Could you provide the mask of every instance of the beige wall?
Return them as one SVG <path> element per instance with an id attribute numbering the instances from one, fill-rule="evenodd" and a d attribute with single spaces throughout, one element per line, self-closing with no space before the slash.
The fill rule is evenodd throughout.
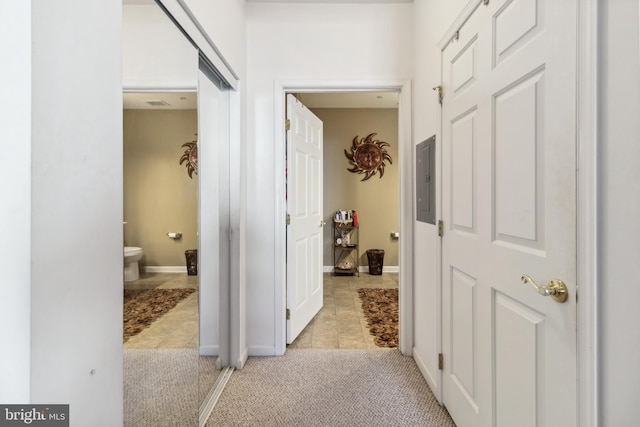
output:
<path id="1" fill-rule="evenodd" d="M 141 264 L 149 266 L 186 266 L 184 250 L 197 248 L 197 217 L 198 191 L 197 174 L 190 180 L 184 162 L 181 166 L 178 161 L 184 150 L 182 144 L 196 139 L 197 127 L 197 110 L 124 110 L 123 124 L 124 130 L 124 219 L 127 223 L 124 227 L 124 240 L 126 246 L 137 246 L 143 248 L 144 254 Z M 165 235 L 169 232 L 183 232 L 182 240 L 174 240 Z"/>
<path id="2" fill-rule="evenodd" d="M 332 222 L 335 211 L 339 209 L 345 210 L 354 209 L 358 212 L 360 227 L 360 266 L 368 266 L 366 249 L 385 249 L 384 266 L 398 266 L 398 241 L 391 239 L 390 233 L 398 231 L 398 148 L 398 109 L 324 109 L 311 109 L 324 123 L 324 217 L 327 224 L 324 234 L 324 266 L 333 266 L 332 244 L 333 240 Z M 366 181 L 360 181 L 365 176 L 347 171 L 351 165 L 344 153 L 345 148 L 349 152 L 353 139 L 357 134 L 361 139 L 371 133 L 378 133 L 374 138 L 391 144 L 386 149 L 391 156 L 393 164 L 387 162 L 383 178 L 377 174 Z"/>

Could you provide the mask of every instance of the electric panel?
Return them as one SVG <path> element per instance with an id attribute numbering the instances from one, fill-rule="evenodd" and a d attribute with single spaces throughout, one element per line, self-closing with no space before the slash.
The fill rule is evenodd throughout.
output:
<path id="1" fill-rule="evenodd" d="M 416 145 L 416 193 L 417 221 L 435 224 L 436 216 L 436 201 L 435 158 L 436 141 L 435 135 Z"/>

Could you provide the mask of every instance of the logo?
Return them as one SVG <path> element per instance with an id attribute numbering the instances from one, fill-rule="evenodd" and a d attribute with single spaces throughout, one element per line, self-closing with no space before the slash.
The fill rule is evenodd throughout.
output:
<path id="1" fill-rule="evenodd" d="M 19 426 L 59 427 L 69 427 L 69 405 L 0 405 L 0 427 Z"/>

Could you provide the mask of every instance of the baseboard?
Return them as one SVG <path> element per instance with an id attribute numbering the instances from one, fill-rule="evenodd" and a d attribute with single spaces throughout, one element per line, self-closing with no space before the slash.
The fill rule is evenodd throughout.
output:
<path id="1" fill-rule="evenodd" d="M 399 266 L 383 266 L 383 273 L 399 273 Z M 333 273 L 334 271 L 334 267 L 332 266 L 323 266 L 323 273 Z M 359 272 L 364 273 L 368 273 L 369 271 L 369 267 L 367 266 L 360 266 L 359 268 Z"/>
<path id="2" fill-rule="evenodd" d="M 248 358 L 248 348 L 245 348 L 245 349 L 240 356 L 236 362 L 236 364 L 235 368 L 238 369 L 242 369 L 244 366 Z"/>
<path id="3" fill-rule="evenodd" d="M 219 346 L 215 345 L 205 345 L 199 347 L 199 355 L 202 356 L 217 356 L 219 353 Z"/>
<path id="4" fill-rule="evenodd" d="M 248 349 L 248 356 L 276 356 L 275 347 L 271 346 L 249 346 Z"/>
<path id="5" fill-rule="evenodd" d="M 438 389 L 437 384 L 435 380 L 430 373 L 423 359 L 417 349 L 413 346 L 413 357 L 416 364 L 425 380 L 429 386 L 431 390 L 434 395 L 438 400 Z"/>
<path id="6" fill-rule="evenodd" d="M 145 266 L 141 268 L 146 272 L 144 273 L 187 273 L 187 266 Z"/>

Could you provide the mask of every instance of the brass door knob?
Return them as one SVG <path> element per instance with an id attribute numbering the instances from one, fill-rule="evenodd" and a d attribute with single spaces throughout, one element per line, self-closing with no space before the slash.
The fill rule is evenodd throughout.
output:
<path id="1" fill-rule="evenodd" d="M 527 283 L 531 284 L 534 289 L 542 296 L 551 296 L 554 300 L 558 302 L 563 303 L 568 299 L 568 291 L 566 286 L 562 280 L 556 279 L 551 280 L 547 285 L 538 285 L 532 278 L 527 275 L 523 275 L 521 279 L 525 284 Z"/>

